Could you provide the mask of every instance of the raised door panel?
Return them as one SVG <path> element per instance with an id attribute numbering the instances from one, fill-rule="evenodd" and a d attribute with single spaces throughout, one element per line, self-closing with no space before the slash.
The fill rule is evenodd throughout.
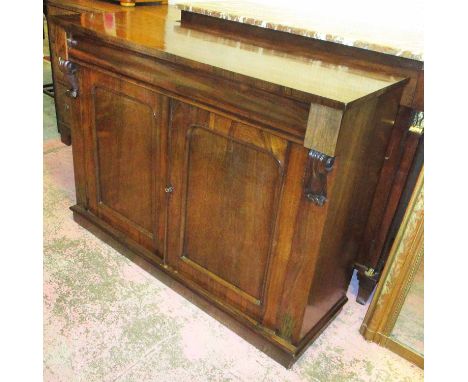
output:
<path id="1" fill-rule="evenodd" d="M 164 137 L 162 125 L 162 107 L 163 97 L 154 92 L 117 78 L 88 71 L 89 82 L 84 91 L 89 92 L 90 101 L 85 112 L 89 114 L 87 140 L 89 207 L 92 212 L 134 241 L 163 257 L 165 212 L 164 182 Z"/>
<path id="2" fill-rule="evenodd" d="M 130 97 L 98 85 L 94 88 L 95 130 L 97 147 L 98 181 L 99 200 L 102 205 L 131 221 L 148 235 L 151 235 L 152 227 L 151 204 L 152 142 L 151 138 L 154 119 L 151 106 Z"/>
<path id="3" fill-rule="evenodd" d="M 169 262 L 181 273 L 212 294 L 245 311 L 258 318 L 263 310 L 270 259 L 274 242 L 280 195 L 283 183 L 283 170 L 288 148 L 287 141 L 254 128 L 173 100 L 171 107 L 171 184 L 174 189 L 169 208 Z"/>

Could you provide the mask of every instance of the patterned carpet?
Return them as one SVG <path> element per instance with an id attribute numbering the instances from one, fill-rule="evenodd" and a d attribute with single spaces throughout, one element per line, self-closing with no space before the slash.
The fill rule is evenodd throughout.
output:
<path id="1" fill-rule="evenodd" d="M 358 332 L 367 308 L 355 303 L 356 279 L 352 284 L 348 293 L 349 301 L 339 316 L 289 371 L 285 369 L 139 267 L 76 224 L 68 207 L 74 203 L 73 173 L 71 148 L 60 143 L 56 130 L 53 100 L 44 95 L 44 380 L 48 382 L 57 381 L 132 381 L 191 381 L 423 381 L 423 371 L 387 350 L 364 340 Z M 44 62 L 45 77 L 50 75 L 50 65 Z"/>

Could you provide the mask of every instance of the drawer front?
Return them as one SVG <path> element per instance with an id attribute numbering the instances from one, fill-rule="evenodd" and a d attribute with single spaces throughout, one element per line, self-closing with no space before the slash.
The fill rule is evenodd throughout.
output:
<path id="1" fill-rule="evenodd" d="M 64 29 L 56 24 L 50 20 L 50 16 L 63 15 L 72 15 L 80 13 L 69 10 L 48 5 L 47 10 L 48 8 L 48 18 L 49 16 L 48 25 L 49 37 L 51 56 L 51 62 L 53 67 L 54 77 L 54 81 L 59 81 L 66 82 L 65 78 L 63 74 L 60 70 L 58 66 L 59 58 L 67 59 L 68 55 L 67 50 L 66 33 Z"/>
<path id="2" fill-rule="evenodd" d="M 58 81 L 65 82 L 66 80 L 64 75 L 60 69 L 58 63 L 60 58 L 67 59 L 68 55 L 67 51 L 66 34 L 63 28 L 59 27 L 53 23 L 50 23 L 49 25 L 51 61 L 54 79 L 54 82 Z"/>
<path id="3" fill-rule="evenodd" d="M 48 16 L 63 15 L 68 15 L 79 14 L 79 13 L 74 11 L 62 8 L 57 7 L 50 5 L 48 5 L 47 8 Z"/>
<path id="4" fill-rule="evenodd" d="M 58 121 L 70 125 L 71 123 L 71 99 L 67 96 L 67 92 L 68 88 L 62 83 L 57 81 L 55 84 L 55 101 Z"/>
<path id="5" fill-rule="evenodd" d="M 58 82 L 65 83 L 67 82 L 65 75 L 60 68 L 59 63 L 59 58 L 61 58 L 65 60 L 67 59 L 67 54 L 58 56 L 54 54 L 52 54 L 51 61 L 53 73 L 53 78 L 54 82 Z"/>
<path id="6" fill-rule="evenodd" d="M 62 15 L 66 15 L 79 14 L 76 12 L 48 5 L 47 7 L 48 19 L 48 26 L 49 38 L 52 45 L 56 40 L 56 35 L 58 30 L 61 30 L 61 28 L 58 28 L 55 23 L 51 22 L 50 18 L 51 16 Z M 62 31 L 64 34 L 63 30 Z"/>
<path id="7" fill-rule="evenodd" d="M 180 98 L 187 102 L 207 108 L 216 112 L 220 111 L 236 118 L 241 122 L 259 126 L 291 141 L 298 143 L 303 143 L 307 123 L 310 104 L 304 103 L 237 82 L 218 77 L 212 73 L 187 67 L 152 57 L 138 55 L 110 45 L 104 44 L 88 37 L 73 33 L 73 38 L 76 42 L 73 47 L 68 47 L 69 60 L 77 59 L 149 84 L 165 91 L 167 95 Z"/>

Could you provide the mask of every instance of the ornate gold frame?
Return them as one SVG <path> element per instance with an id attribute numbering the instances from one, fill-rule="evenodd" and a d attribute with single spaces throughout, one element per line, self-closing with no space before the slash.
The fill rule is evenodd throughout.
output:
<path id="1" fill-rule="evenodd" d="M 368 340 L 375 342 L 389 349 L 424 369 L 424 356 L 411 349 L 390 336 L 419 266 L 423 257 L 424 247 L 424 167 L 420 174 L 400 228 L 392 248 L 386 265 L 371 304 L 367 312 L 359 332 Z"/>

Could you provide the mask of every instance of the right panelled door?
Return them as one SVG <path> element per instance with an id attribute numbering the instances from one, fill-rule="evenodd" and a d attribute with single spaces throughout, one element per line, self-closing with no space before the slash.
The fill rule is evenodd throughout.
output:
<path id="1" fill-rule="evenodd" d="M 169 150 L 170 160 L 168 226 L 168 242 L 167 261 L 183 276 L 211 295 L 219 298 L 255 318 L 261 317 L 266 299 L 268 274 L 275 241 L 279 208 L 284 179 L 284 167 L 288 152 L 288 141 L 266 132 L 179 101 L 172 100 L 170 105 Z"/>

